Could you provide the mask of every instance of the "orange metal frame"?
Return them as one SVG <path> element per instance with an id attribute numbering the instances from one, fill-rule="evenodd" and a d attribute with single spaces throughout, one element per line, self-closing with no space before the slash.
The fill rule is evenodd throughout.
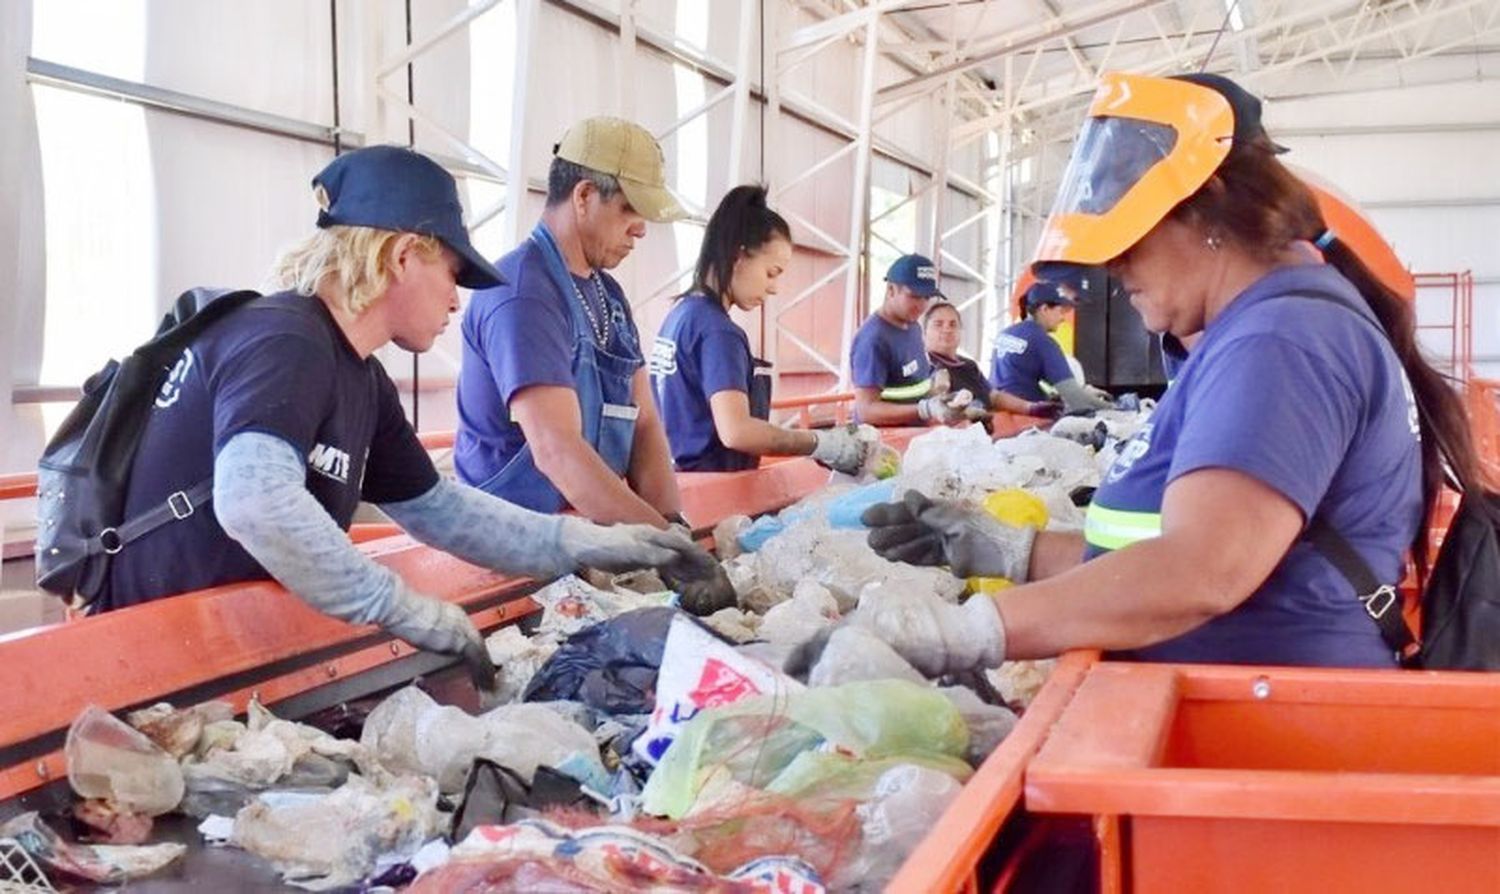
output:
<path id="1" fill-rule="evenodd" d="M 1025 773 L 1025 807 L 1029 812 L 1093 816 L 1100 836 L 1102 890 L 1389 890 L 1496 891 L 1500 879 L 1500 678 L 1489 674 L 1104 663 L 1091 667 Z"/>

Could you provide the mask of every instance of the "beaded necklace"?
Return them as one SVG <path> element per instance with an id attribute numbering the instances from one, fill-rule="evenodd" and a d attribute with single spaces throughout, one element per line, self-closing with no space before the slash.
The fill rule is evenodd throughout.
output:
<path id="1" fill-rule="evenodd" d="M 576 278 L 572 278 L 575 295 L 585 311 L 596 339 L 596 344 L 603 348 L 609 344 L 610 324 L 607 296 L 597 271 L 590 271 L 590 279 L 599 302 L 599 310 L 597 315 L 593 305 L 578 286 Z"/>

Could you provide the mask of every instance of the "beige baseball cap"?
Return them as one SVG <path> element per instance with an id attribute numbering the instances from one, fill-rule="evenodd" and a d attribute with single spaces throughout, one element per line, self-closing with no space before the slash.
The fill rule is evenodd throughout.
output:
<path id="1" fill-rule="evenodd" d="M 638 125 L 620 118 L 599 116 L 586 119 L 570 128 L 554 148 L 555 156 L 598 172 L 616 177 L 630 205 L 649 221 L 668 222 L 684 219 L 689 216 L 665 184 L 663 151 L 648 131 Z"/>

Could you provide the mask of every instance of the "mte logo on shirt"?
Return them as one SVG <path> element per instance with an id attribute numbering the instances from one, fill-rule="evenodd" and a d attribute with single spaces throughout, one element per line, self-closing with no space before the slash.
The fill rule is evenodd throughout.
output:
<path id="1" fill-rule="evenodd" d="M 308 456 L 308 465 L 313 471 L 343 484 L 347 484 L 350 466 L 350 458 L 349 453 L 318 442 Z"/>
<path id="2" fill-rule="evenodd" d="M 171 370 L 166 379 L 162 384 L 155 402 L 157 408 L 168 408 L 175 404 L 181 396 L 183 384 L 188 374 L 195 364 L 195 357 L 190 348 L 185 348 L 181 356 Z"/>
<path id="3" fill-rule="evenodd" d="M 649 371 L 651 375 L 660 376 L 669 376 L 675 374 L 677 370 L 677 362 L 676 358 L 677 348 L 675 341 L 666 337 L 658 335 L 655 340 L 649 363 Z"/>
<path id="4" fill-rule="evenodd" d="M 902 366 L 900 374 L 904 377 L 909 377 L 914 375 L 919 371 L 920 367 L 919 361 L 914 359 Z"/>
<path id="5" fill-rule="evenodd" d="M 1121 449 L 1110 469 L 1106 478 L 1107 483 L 1113 483 L 1121 479 L 1132 467 L 1135 463 L 1149 451 L 1153 427 L 1151 422 L 1143 425 L 1129 441 Z"/>
<path id="6" fill-rule="evenodd" d="M 1002 355 L 1017 354 L 1023 354 L 1027 350 L 1028 344 L 1025 339 L 1012 335 L 1003 333 L 997 337 L 995 345 L 995 352 Z"/>

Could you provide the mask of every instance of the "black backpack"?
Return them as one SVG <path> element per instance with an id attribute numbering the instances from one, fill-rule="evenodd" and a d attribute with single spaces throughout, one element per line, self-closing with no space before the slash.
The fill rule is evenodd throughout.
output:
<path id="1" fill-rule="evenodd" d="M 154 338 L 122 361 L 111 360 L 84 383 L 82 397 L 40 455 L 38 477 L 38 515 L 35 562 L 38 587 L 84 605 L 94 602 L 106 587 L 110 559 L 130 543 L 173 520 L 186 518 L 211 500 L 212 478 L 170 495 L 165 502 L 131 519 L 122 518 L 132 466 L 157 394 L 186 347 L 207 327 L 260 294 L 255 291 L 197 288 L 182 294 L 162 321 Z"/>
<path id="2" fill-rule="evenodd" d="M 1319 520 L 1309 529 L 1308 538 L 1354 587 L 1366 611 L 1378 625 L 1385 643 L 1411 668 L 1500 671 L 1500 495 L 1464 493 L 1421 595 L 1421 636 L 1415 641 L 1403 618 L 1401 601 L 1393 586 L 1380 584 L 1371 570 L 1343 538 Z"/>

